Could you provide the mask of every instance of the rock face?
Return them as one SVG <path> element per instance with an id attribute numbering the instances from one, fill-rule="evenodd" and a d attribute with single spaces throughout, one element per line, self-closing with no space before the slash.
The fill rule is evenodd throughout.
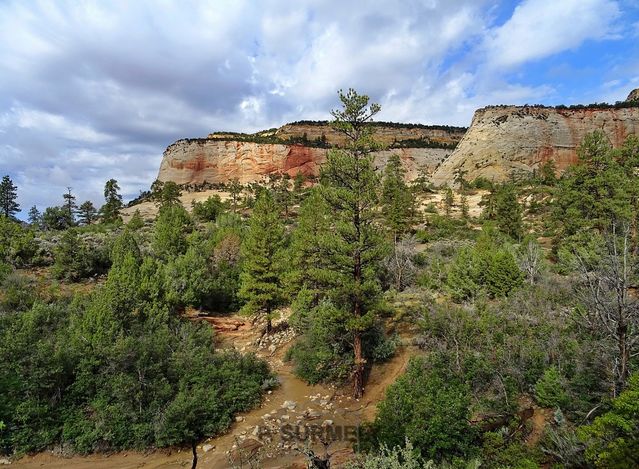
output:
<path id="1" fill-rule="evenodd" d="M 586 134 L 598 130 L 605 132 L 614 146 L 620 146 L 629 134 L 639 134 L 639 104 L 637 107 L 565 108 L 555 108 L 532 106 L 517 107 L 509 106 L 487 107 L 476 111 L 470 128 L 455 150 L 433 174 L 432 180 L 435 185 L 451 184 L 458 172 L 463 172 L 465 180 L 472 180 L 480 176 L 499 181 L 509 178 L 513 173 L 533 171 L 549 160 L 553 160 L 560 171 L 577 162 L 576 150 Z"/>
<path id="2" fill-rule="evenodd" d="M 482 176 L 495 181 L 505 180 L 517 173 L 529 173 L 552 159 L 560 172 L 578 161 L 576 151 L 586 134 L 598 130 L 605 132 L 614 146 L 620 146 L 629 134 L 639 134 L 639 89 L 631 92 L 626 103 L 613 106 L 586 107 L 502 106 L 491 106 L 476 111 L 470 128 L 401 124 L 375 123 L 375 137 L 380 143 L 399 148 L 377 152 L 374 157 L 378 167 L 383 167 L 391 154 L 396 153 L 400 155 L 410 180 L 421 174 L 430 175 L 435 185 L 451 184 L 461 171 L 467 181 Z M 160 181 L 173 181 L 179 184 L 224 183 L 236 178 L 242 183 L 265 180 L 270 174 L 287 174 L 292 177 L 299 173 L 309 177 L 318 176 L 320 167 L 326 160 L 329 145 L 344 145 L 344 137 L 325 123 L 302 121 L 248 136 L 230 133 L 212 133 L 207 138 L 179 140 L 165 150 L 158 177 Z"/>
<path id="3" fill-rule="evenodd" d="M 187 139 L 179 140 L 168 147 L 164 153 L 157 180 L 172 181 L 179 184 L 224 183 L 236 178 L 242 183 L 264 180 L 269 174 L 284 173 L 292 177 L 300 173 L 308 177 L 318 176 L 320 165 L 326 161 L 327 149 L 303 144 L 265 143 L 246 141 L 231 134 L 215 133 L 204 139 Z M 375 152 L 375 164 L 381 168 L 392 154 L 399 154 L 404 164 L 408 179 L 414 179 L 422 172 L 428 175 L 447 157 L 452 153 L 452 148 L 462 138 L 466 129 L 457 127 L 391 126 L 376 124 L 375 139 L 388 145 L 399 142 L 406 147 Z M 305 124 L 288 124 L 269 134 L 263 132 L 258 135 L 273 135 L 280 141 L 319 140 L 336 145 L 344 143 L 344 139 L 327 125 L 310 123 Z M 448 148 L 425 148 L 414 143 L 425 141 Z"/>
<path id="4" fill-rule="evenodd" d="M 264 180 L 269 174 L 284 173 L 292 177 L 300 173 L 308 177 L 315 177 L 319 175 L 319 167 L 326 161 L 327 149 L 301 145 L 267 144 L 260 143 L 209 139 L 178 140 L 168 148 L 164 153 L 157 180 L 172 181 L 179 184 L 224 183 L 236 178 L 242 183 Z M 375 152 L 375 162 L 380 168 L 384 166 L 389 156 L 394 153 L 399 154 L 404 164 L 409 180 L 417 177 L 422 171 L 430 175 L 440 163 L 451 154 L 453 150 L 432 148 L 402 148 Z"/>
<path id="5" fill-rule="evenodd" d="M 405 124 L 390 124 L 381 122 L 374 124 L 376 141 L 385 145 L 391 145 L 395 142 L 426 140 L 447 146 L 453 146 L 457 144 L 468 130 L 463 127 L 435 126 L 429 126 Z M 325 138 L 327 142 L 333 145 L 342 145 L 346 143 L 346 137 L 335 130 L 329 125 L 325 123 L 303 122 L 287 124 L 277 129 L 274 135 L 283 139 L 306 137 L 310 141 Z"/>

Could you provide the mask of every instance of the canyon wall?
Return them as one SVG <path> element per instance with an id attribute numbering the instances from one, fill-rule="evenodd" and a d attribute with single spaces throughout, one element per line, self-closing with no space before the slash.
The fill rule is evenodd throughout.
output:
<path id="1" fill-rule="evenodd" d="M 476 111 L 469 129 L 454 151 L 433 174 L 432 180 L 435 185 L 451 184 L 457 173 L 462 172 L 466 180 L 473 180 L 480 176 L 497 181 L 502 181 L 517 173 L 528 173 L 538 168 L 547 160 L 554 160 L 558 170 L 563 171 L 569 166 L 576 163 L 578 158 L 576 151 L 586 134 L 598 130 L 603 131 L 615 147 L 621 145 L 630 134 L 639 134 L 639 103 L 636 107 L 626 106 L 555 108 L 535 106 L 491 106 Z"/>
<path id="2" fill-rule="evenodd" d="M 530 173 L 552 159 L 560 172 L 577 162 L 577 149 L 586 134 L 598 130 L 604 131 L 614 146 L 620 146 L 630 134 L 639 134 L 639 90 L 633 90 L 624 104 L 561 107 L 528 106 L 490 106 L 476 111 L 470 128 L 374 122 L 375 139 L 392 148 L 375 154 L 377 166 L 382 168 L 392 152 L 399 154 L 407 171 L 407 179 L 413 179 L 421 174 L 430 175 L 435 185 L 451 184 L 461 172 L 467 181 L 482 176 L 495 181 L 505 180 L 518 173 Z M 321 164 L 325 162 L 329 146 L 339 146 L 345 143 L 344 137 L 325 122 L 302 121 L 254 134 L 212 133 L 207 138 L 179 140 L 165 150 L 158 177 L 160 181 L 173 181 L 180 184 L 223 183 L 235 178 L 244 183 L 264 180 L 272 173 L 285 173 L 293 177 L 299 173 L 311 177 L 318 176 Z"/>
<path id="3" fill-rule="evenodd" d="M 423 140 L 446 146 L 455 146 L 468 130 L 463 127 L 437 126 L 428 126 L 416 124 L 392 124 L 381 122 L 373 122 L 375 140 L 384 145 L 392 145 L 398 142 Z M 277 129 L 274 135 L 280 138 L 285 139 L 306 137 L 309 141 L 325 138 L 328 144 L 340 146 L 346 144 L 346 136 L 332 128 L 328 123 L 315 122 L 315 123 L 301 121 L 300 123 L 287 124 Z"/>
<path id="4" fill-rule="evenodd" d="M 157 180 L 172 181 L 179 184 L 224 183 L 236 178 L 242 183 L 254 182 L 266 179 L 270 173 L 285 173 L 293 177 L 299 172 L 308 177 L 319 176 L 319 167 L 326 159 L 327 149 L 296 144 L 273 144 L 213 139 L 188 139 L 180 140 L 169 146 L 164 153 Z M 404 164 L 408 179 L 415 179 L 421 171 L 431 174 L 439 163 L 451 154 L 452 150 L 435 148 L 401 148 L 375 152 L 376 166 L 382 168 L 391 154 L 399 154 Z"/>

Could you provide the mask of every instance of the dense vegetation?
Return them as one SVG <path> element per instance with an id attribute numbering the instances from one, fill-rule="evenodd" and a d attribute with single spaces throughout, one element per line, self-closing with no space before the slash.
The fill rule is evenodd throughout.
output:
<path id="1" fill-rule="evenodd" d="M 276 319 L 279 327 L 291 326 L 298 336 L 286 354 L 296 375 L 311 383 L 351 384 L 354 397 L 365 396 L 366 377 L 373 364 L 391 358 L 399 346 L 414 355 L 403 374 L 389 387 L 374 419 L 365 426 L 353 468 L 485 467 L 489 468 L 582 467 L 624 468 L 637 466 L 639 446 L 639 300 L 636 293 L 639 282 L 639 140 L 633 136 L 620 148 L 613 149 L 602 132 L 589 135 L 578 150 L 579 163 L 559 177 L 550 163 L 527 177 L 499 183 L 456 176 L 457 190 L 434 191 L 423 178 L 407 184 L 400 158 L 391 158 L 381 174 L 373 168 L 371 153 L 377 149 L 371 120 L 380 108 L 352 90 L 339 94 L 344 107 L 333 112 L 333 126 L 350 140 L 344 148 L 331 149 L 316 186 L 306 188 L 303 178 L 272 177 L 264 184 L 227 183 L 228 201 L 215 196 L 194 204 L 189 214 L 180 203 L 181 188 L 173 183 L 156 183 L 146 196 L 159 206 L 153 223 L 135 215 L 124 225 L 116 180 L 107 182 L 104 208 L 76 204 L 69 190 L 58 207 L 29 210 L 29 225 L 16 222 L 16 187 L 7 176 L 0 187 L 0 374 L 0 444 L 7 455 L 60 446 L 67 451 L 85 452 L 194 443 L 227 428 L 235 412 L 252 407 L 274 380 L 265 363 L 252 356 L 216 349 L 209 329 L 185 319 L 186 313 L 213 314 L 242 312 L 269 334 Z M 482 197 L 480 214 L 468 201 Z M 277 319 L 289 306 L 292 313 L 285 322 Z"/>
<path id="2" fill-rule="evenodd" d="M 101 210 L 103 224 L 68 228 L 54 237 L 50 257 L 39 254 L 49 244 L 48 233 L 0 216 L 0 239 L 3 273 L 0 300 L 0 423 L 0 451 L 20 454 L 59 445 L 64 452 L 87 452 L 184 444 L 195 445 L 203 437 L 219 433 L 229 426 L 235 413 L 255 406 L 273 379 L 265 362 L 255 357 L 216 349 L 210 328 L 181 318 L 181 313 L 189 307 L 221 311 L 237 308 L 238 265 L 241 225 L 234 215 L 215 212 L 216 200 L 202 204 L 196 214 L 209 222 L 196 228 L 187 211 L 176 201 L 175 189 L 169 184 L 163 197 L 159 197 L 160 213 L 151 229 L 136 215 L 126 225 L 110 224 L 115 217 L 106 209 Z M 45 286 L 31 276 L 14 268 L 51 265 L 51 275 L 70 283 L 100 276 L 100 284 L 87 293 L 65 294 Z M 105 228 L 110 237 L 100 236 Z"/>

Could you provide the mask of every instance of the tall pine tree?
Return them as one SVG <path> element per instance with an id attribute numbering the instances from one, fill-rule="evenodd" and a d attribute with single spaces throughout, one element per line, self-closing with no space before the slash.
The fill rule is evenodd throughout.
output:
<path id="1" fill-rule="evenodd" d="M 362 397 L 365 366 L 363 346 L 363 334 L 375 324 L 381 290 L 378 275 L 380 264 L 386 251 L 381 230 L 377 223 L 378 191 L 380 179 L 373 165 L 372 151 L 380 147 L 373 140 L 373 128 L 369 124 L 375 114 L 381 110 L 378 104 L 369 104 L 369 97 L 350 89 L 345 93 L 340 90 L 339 95 L 344 109 L 332 111 L 334 128 L 346 136 L 347 142 L 344 148 L 329 150 L 326 163 L 321 168 L 319 191 L 332 214 L 333 224 L 325 242 L 331 247 L 327 252 L 325 260 L 331 284 L 328 294 L 334 305 L 345 313 L 347 329 L 352 337 L 354 359 L 353 372 L 353 393 L 356 398 Z"/>
<path id="2" fill-rule="evenodd" d="M 119 193 L 120 187 L 115 179 L 110 179 L 105 184 L 104 192 L 105 204 L 100 208 L 100 213 L 103 223 L 116 223 L 121 221 L 120 211 L 123 205 L 122 201 L 122 197 Z"/>
<path id="3" fill-rule="evenodd" d="M 97 211 L 92 202 L 88 200 L 81 204 L 78 210 L 78 217 L 81 223 L 85 225 L 89 225 L 95 221 L 97 217 Z"/>
<path id="4" fill-rule="evenodd" d="M 67 217 L 69 221 L 70 220 L 72 225 L 75 224 L 75 214 L 77 209 L 76 198 L 71 191 L 71 187 L 67 187 L 67 192 L 63 194 L 64 203 L 63 206 L 67 213 Z"/>
<path id="5" fill-rule="evenodd" d="M 35 205 L 30 208 L 30 209 L 28 213 L 28 220 L 31 225 L 36 227 L 40 227 L 42 223 L 42 215 L 38 209 Z"/>
<path id="6" fill-rule="evenodd" d="M 262 315 L 266 318 L 267 324 L 266 333 L 270 334 L 272 330 L 272 319 L 274 310 L 284 302 L 284 286 L 283 288 L 285 234 L 283 225 L 279 215 L 280 209 L 269 190 L 262 190 L 258 195 L 249 224 L 249 230 L 242 244 L 242 250 L 243 264 L 240 279 L 241 283 L 239 296 L 246 301 L 241 313 L 248 315 Z"/>
<path id="7" fill-rule="evenodd" d="M 17 198 L 17 188 L 13 183 L 9 176 L 5 175 L 0 182 L 0 214 L 8 218 L 13 218 L 15 214 L 19 212 L 20 210 L 19 204 L 16 202 Z"/>

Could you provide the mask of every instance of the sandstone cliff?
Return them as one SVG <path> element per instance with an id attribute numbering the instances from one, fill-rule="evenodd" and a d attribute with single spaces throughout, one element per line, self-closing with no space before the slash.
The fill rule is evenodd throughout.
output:
<path id="1" fill-rule="evenodd" d="M 392 145 L 399 142 L 429 141 L 437 145 L 454 147 L 466 133 L 467 129 L 463 127 L 437 126 L 427 126 L 415 124 L 394 124 L 382 122 L 373 123 L 375 131 L 375 140 L 384 145 Z M 334 145 L 344 145 L 346 141 L 345 136 L 335 130 L 327 122 L 314 122 L 302 121 L 297 123 L 287 124 L 277 129 L 274 135 L 283 139 L 297 139 L 303 137 L 310 141 L 325 139 L 327 143 Z"/>
<path id="2" fill-rule="evenodd" d="M 472 180 L 480 176 L 498 181 L 508 179 L 513 173 L 533 171 L 549 160 L 554 160 L 560 172 L 577 161 L 576 150 L 586 134 L 596 130 L 604 131 L 614 146 L 620 146 L 629 134 L 639 134 L 639 106 L 626 106 L 572 107 L 559 107 L 555 108 L 536 106 L 505 106 L 487 107 L 476 111 L 470 128 L 455 150 L 433 174 L 432 181 L 437 185 L 450 184 L 458 172 L 463 172 L 466 180 Z"/>
<path id="3" fill-rule="evenodd" d="M 401 156 L 409 179 L 413 179 L 421 173 L 431 176 L 436 185 L 451 184 L 460 171 L 468 181 L 481 176 L 497 181 L 504 180 L 517 173 L 528 173 L 538 168 L 546 161 L 553 160 L 560 171 L 577 162 L 576 150 L 586 134 L 596 130 L 605 131 L 614 146 L 620 146 L 629 134 L 639 134 L 639 89 L 630 93 L 626 102 L 615 105 L 574 106 L 570 107 L 518 106 L 490 106 L 476 111 L 470 129 L 444 126 L 428 126 L 409 124 L 375 123 L 375 139 L 394 149 L 379 152 L 375 155 L 378 167 L 383 167 L 390 154 L 397 153 Z M 231 133 L 214 133 L 203 139 L 188 139 L 180 140 L 169 146 L 164 153 L 158 177 L 160 181 L 173 181 L 180 184 L 223 183 L 235 178 L 244 183 L 263 180 L 273 173 L 285 173 L 291 176 L 301 173 L 310 177 L 317 176 L 321 165 L 326 159 L 328 147 L 343 145 L 345 139 L 325 122 L 302 121 L 250 135 Z"/>
<path id="4" fill-rule="evenodd" d="M 299 173 L 312 177 L 319 175 L 319 167 L 325 161 L 329 145 L 340 145 L 344 143 L 342 136 L 325 123 L 311 122 L 301 122 L 286 125 L 281 128 L 250 135 L 227 133 L 213 133 L 203 139 L 183 139 L 172 144 L 165 150 L 157 179 L 161 181 L 173 181 L 179 184 L 223 183 L 235 178 L 244 183 L 259 181 L 274 173 L 286 173 L 292 177 Z M 451 154 L 452 150 L 464 135 L 466 129 L 457 127 L 411 125 L 375 123 L 375 138 L 380 142 L 397 148 L 376 152 L 375 161 L 380 168 L 384 166 L 389 156 L 394 153 L 399 154 L 404 164 L 409 179 L 415 179 L 420 173 L 431 174 L 440 163 Z"/>
<path id="5" fill-rule="evenodd" d="M 224 183 L 236 178 L 242 183 L 264 180 L 269 174 L 285 173 L 293 177 L 299 172 L 308 177 L 318 176 L 320 166 L 326 159 L 327 149 L 296 144 L 289 145 L 281 144 L 272 144 L 212 139 L 187 139 L 174 142 L 164 153 L 158 176 L 159 181 L 172 181 L 179 184 Z M 421 171 L 430 174 L 453 150 L 430 148 L 401 148 L 376 152 L 375 161 L 380 168 L 384 166 L 389 156 L 394 153 L 399 154 L 407 171 L 407 179 L 415 179 Z"/>

